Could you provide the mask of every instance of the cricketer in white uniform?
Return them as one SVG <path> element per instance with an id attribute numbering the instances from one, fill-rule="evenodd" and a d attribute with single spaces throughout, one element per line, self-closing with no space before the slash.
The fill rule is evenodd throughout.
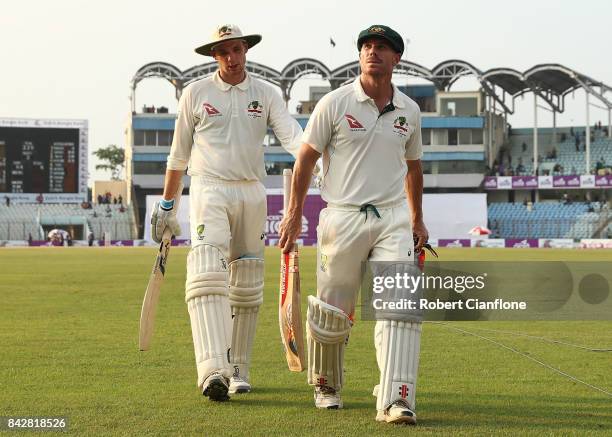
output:
<path id="1" fill-rule="evenodd" d="M 391 81 L 393 68 L 400 60 L 404 47 L 402 37 L 388 26 L 374 25 L 359 33 L 358 42 L 361 75 L 355 81 L 329 93 L 318 102 L 305 130 L 299 156 L 295 165 L 290 204 L 286 217 L 281 226 L 280 246 L 287 252 L 299 234 L 303 206 L 312 168 L 322 153 L 323 159 L 322 197 L 329 205 L 321 211 L 318 233 L 317 296 L 309 296 L 307 317 L 308 363 L 308 383 L 315 386 L 315 405 L 319 408 L 337 409 L 342 407 L 340 392 L 343 385 L 343 360 L 345 343 L 352 326 L 356 300 L 362 277 L 361 269 L 363 261 L 411 261 L 429 237 L 421 214 L 423 179 L 421 161 L 422 152 L 420 111 L 417 104 L 399 91 Z M 415 423 L 415 393 L 420 343 L 421 322 L 408 316 L 400 321 L 383 313 L 383 319 L 376 322 L 375 343 L 381 379 L 377 389 L 377 420 L 395 423 Z"/>
<path id="2" fill-rule="evenodd" d="M 178 235 L 180 231 L 174 208 L 174 197 L 186 168 L 191 177 L 190 198 L 191 249 L 187 261 L 186 297 L 191 323 L 198 377 L 197 383 L 204 395 L 217 402 L 229 399 L 228 393 L 250 392 L 249 371 L 250 355 L 255 332 L 258 309 L 263 299 L 265 224 L 267 212 L 266 195 L 262 181 L 265 176 L 263 141 L 270 126 L 286 150 L 297 156 L 302 131 L 296 120 L 290 116 L 281 97 L 272 87 L 248 74 L 245 69 L 247 50 L 261 40 L 261 35 L 244 35 L 236 25 L 222 25 L 215 30 L 211 42 L 196 49 L 197 53 L 214 57 L 220 68 L 214 75 L 188 85 L 180 98 L 173 141 L 168 160 L 163 200 L 155 207 L 152 219 L 154 239 L 159 242 L 167 225 Z"/>

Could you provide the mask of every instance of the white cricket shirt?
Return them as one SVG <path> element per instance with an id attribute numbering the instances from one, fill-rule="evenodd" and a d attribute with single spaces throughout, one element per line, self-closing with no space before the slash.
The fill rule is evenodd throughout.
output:
<path id="1" fill-rule="evenodd" d="M 332 204 L 351 206 L 359 206 L 369 203 L 378 205 L 396 202 L 405 197 L 404 180 L 407 173 L 406 160 L 419 160 L 422 156 L 421 124 L 420 110 L 417 104 L 393 85 L 393 109 L 381 115 L 373 99 L 364 92 L 358 76 L 355 81 L 325 95 L 317 104 L 309 120 L 303 136 L 303 142 L 309 144 L 323 155 L 323 178 L 321 193 L 324 200 Z"/>
<path id="2" fill-rule="evenodd" d="M 295 157 L 299 149 L 302 130 L 296 120 L 290 116 L 280 95 L 271 86 L 247 74 L 244 81 L 234 86 L 223 81 L 217 71 L 214 75 L 191 84 L 185 88 L 179 102 L 177 118 L 171 150 L 167 160 L 167 168 L 173 170 L 184 170 L 189 167 L 188 174 L 195 176 L 204 176 L 231 181 L 244 180 L 261 180 L 265 177 L 264 152 L 263 141 L 269 125 L 271 127 L 285 149 Z"/>

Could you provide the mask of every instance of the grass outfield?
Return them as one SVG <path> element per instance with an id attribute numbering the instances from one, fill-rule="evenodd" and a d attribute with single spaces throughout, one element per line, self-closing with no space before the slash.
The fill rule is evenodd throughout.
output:
<path id="1" fill-rule="evenodd" d="M 305 375 L 288 372 L 279 338 L 277 314 L 278 250 L 267 250 L 265 302 L 261 310 L 253 354 L 251 377 L 255 390 L 250 394 L 234 396 L 229 403 L 213 404 L 198 393 L 189 320 L 183 297 L 186 248 L 172 249 L 160 303 L 152 350 L 143 354 L 137 347 L 140 308 L 155 248 L 0 249 L 0 416 L 27 415 L 68 415 L 71 432 L 83 435 L 353 435 L 530 435 L 612 435 L 612 397 L 567 378 L 508 349 L 477 337 L 472 333 L 492 339 L 606 391 L 612 393 L 612 352 L 592 352 L 571 346 L 510 334 L 518 332 L 595 348 L 612 348 L 612 322 L 456 322 L 446 325 L 426 323 L 423 332 L 417 398 L 418 426 L 410 428 L 375 423 L 375 400 L 370 393 L 378 378 L 373 342 L 373 322 L 357 322 L 346 352 L 346 386 L 343 391 L 344 410 L 320 412 L 313 407 L 312 390 L 305 384 Z M 612 260 L 612 251 L 586 251 L 515 249 L 439 249 L 443 260 L 487 259 L 530 260 Z M 314 291 L 314 250 L 301 250 L 303 296 Z"/>

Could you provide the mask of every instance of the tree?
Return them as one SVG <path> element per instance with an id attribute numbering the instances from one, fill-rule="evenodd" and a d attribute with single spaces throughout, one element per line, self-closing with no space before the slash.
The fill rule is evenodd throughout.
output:
<path id="1" fill-rule="evenodd" d="M 125 153 L 124 149 L 120 148 L 115 145 L 110 145 L 106 147 L 100 148 L 93 153 L 98 159 L 106 163 L 96 165 L 96 170 L 111 170 L 111 180 L 118 180 L 124 166 Z"/>

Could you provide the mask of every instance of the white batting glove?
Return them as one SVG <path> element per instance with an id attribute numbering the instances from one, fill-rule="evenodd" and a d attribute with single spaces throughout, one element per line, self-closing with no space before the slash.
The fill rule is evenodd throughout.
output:
<path id="1" fill-rule="evenodd" d="M 162 239 L 164 231 L 167 227 L 171 230 L 173 235 L 177 236 L 181 234 L 181 229 L 176 216 L 176 212 L 174 209 L 174 199 L 167 201 L 163 199 L 160 201 L 155 203 L 151 218 L 152 229 L 151 227 L 152 237 L 155 242 L 160 243 Z"/>

